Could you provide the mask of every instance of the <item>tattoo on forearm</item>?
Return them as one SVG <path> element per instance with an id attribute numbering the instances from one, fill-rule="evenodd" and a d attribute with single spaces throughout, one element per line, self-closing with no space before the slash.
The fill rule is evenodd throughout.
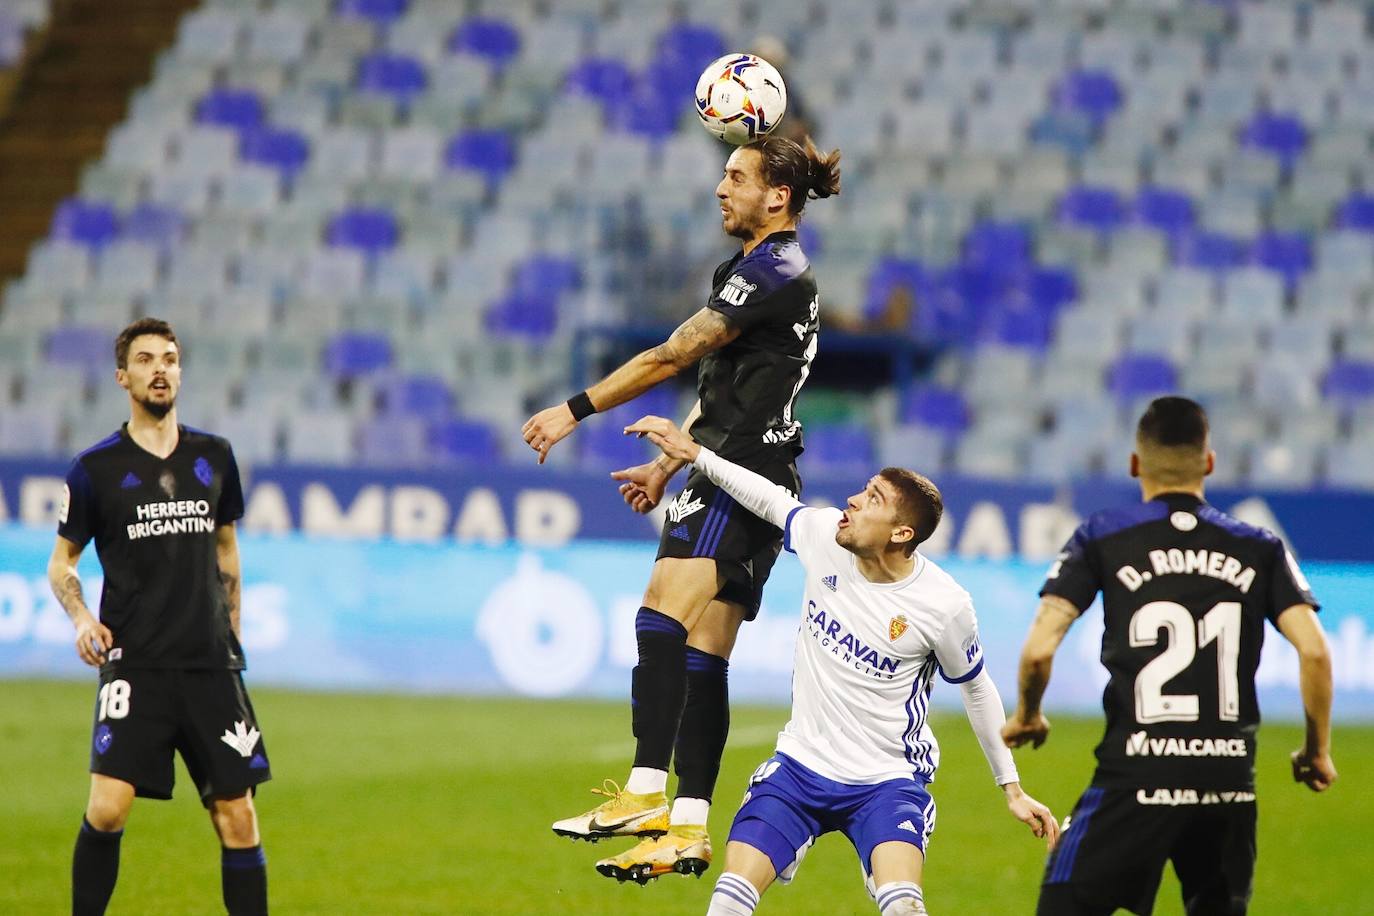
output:
<path id="1" fill-rule="evenodd" d="M 677 328 L 666 342 L 654 349 L 655 356 L 661 361 L 682 367 L 692 364 L 706 354 L 733 340 L 737 333 L 737 327 L 723 315 L 710 309 L 703 308 Z"/>
<path id="2" fill-rule="evenodd" d="M 240 577 L 220 571 L 220 579 L 225 591 L 231 624 L 237 636 L 239 627 L 241 590 L 240 589 Z"/>
<path id="3" fill-rule="evenodd" d="M 89 613 L 85 603 L 80 578 L 73 572 L 68 572 L 63 576 L 57 591 L 58 600 L 70 618 L 74 620 L 83 614 Z"/>

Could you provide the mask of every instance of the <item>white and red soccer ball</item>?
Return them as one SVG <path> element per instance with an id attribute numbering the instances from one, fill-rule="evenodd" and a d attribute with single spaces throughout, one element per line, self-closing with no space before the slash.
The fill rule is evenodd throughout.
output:
<path id="1" fill-rule="evenodd" d="M 779 123 L 786 109 L 786 87 L 780 74 L 771 64 L 759 57 L 745 53 L 732 53 L 721 57 L 706 67 L 697 83 L 695 100 L 697 113 L 702 123 L 711 134 L 733 145 L 741 145 L 765 136 Z"/>

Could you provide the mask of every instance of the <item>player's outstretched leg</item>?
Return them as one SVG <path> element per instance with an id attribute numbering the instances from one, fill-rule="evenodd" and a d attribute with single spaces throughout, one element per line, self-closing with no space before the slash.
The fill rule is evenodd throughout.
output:
<path id="1" fill-rule="evenodd" d="M 709 867 L 711 860 L 711 845 L 706 826 L 681 825 L 672 827 L 669 832 L 656 838 L 644 840 L 625 853 L 598 861 L 595 867 L 600 874 L 622 881 L 633 880 L 641 884 L 668 874 L 694 875 L 700 877 Z"/>
<path id="2" fill-rule="evenodd" d="M 621 836 L 658 837 L 669 828 L 669 808 L 664 790 L 646 793 L 633 793 L 621 789 L 613 780 L 607 779 L 602 789 L 591 789 L 594 793 L 607 796 L 607 801 L 580 815 L 555 822 L 552 826 L 553 831 L 561 836 L 594 842 L 607 838 Z"/>

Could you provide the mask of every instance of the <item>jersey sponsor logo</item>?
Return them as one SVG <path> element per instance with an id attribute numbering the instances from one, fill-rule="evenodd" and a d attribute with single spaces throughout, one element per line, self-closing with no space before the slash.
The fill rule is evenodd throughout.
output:
<path id="1" fill-rule="evenodd" d="M 95 731 L 93 743 L 93 748 L 98 755 L 104 755 L 109 749 L 113 741 L 113 734 L 112 730 L 108 724 L 101 724 Z"/>
<path id="2" fill-rule="evenodd" d="M 227 729 L 221 737 L 222 741 L 245 758 L 251 757 L 254 749 L 260 738 L 260 734 L 256 727 L 249 727 L 244 721 L 236 721 L 233 732 Z"/>
<path id="3" fill-rule="evenodd" d="M 672 522 L 676 524 L 705 507 L 702 500 L 692 498 L 692 488 L 683 490 L 667 507 L 667 513 Z"/>
<path id="4" fill-rule="evenodd" d="M 196 477 L 204 486 L 209 487 L 213 479 L 214 471 L 206 458 L 202 456 L 197 459 L 193 467 L 193 472 Z"/>
<path id="5" fill-rule="evenodd" d="M 907 618 L 903 615 L 897 615 L 890 620 L 888 631 L 890 641 L 895 641 L 908 629 L 909 625 Z"/>
<path id="6" fill-rule="evenodd" d="M 71 499 L 70 486 L 64 483 L 58 510 L 58 519 L 60 524 L 66 524 L 69 517 Z"/>
<path id="7" fill-rule="evenodd" d="M 971 665 L 976 657 L 981 653 L 981 647 L 977 635 L 973 634 L 966 638 L 961 644 L 961 648 L 966 657 L 966 661 Z"/>
<path id="8" fill-rule="evenodd" d="M 796 437 L 802 428 L 799 421 L 793 421 L 785 425 L 772 428 L 766 431 L 762 437 L 763 441 L 769 444 L 782 444 Z"/>
<path id="9" fill-rule="evenodd" d="M 837 575 L 831 575 L 822 577 L 822 583 L 832 592 L 837 592 Z"/>
<path id="10" fill-rule="evenodd" d="M 1249 753 L 1248 742 L 1242 738 L 1198 738 L 1186 739 L 1170 737 L 1150 737 L 1144 730 L 1127 735 L 1125 750 L 1126 756 L 1158 757 L 1247 757 Z"/>
<path id="11" fill-rule="evenodd" d="M 869 676 L 891 680 L 899 668 L 900 660 L 884 655 L 880 655 L 875 647 L 870 646 L 848 631 L 840 621 L 829 615 L 813 601 L 808 601 L 806 612 L 810 635 L 825 649 L 842 661 Z"/>
<path id="12" fill-rule="evenodd" d="M 1248 791 L 1201 791 L 1194 789 L 1161 789 L 1152 790 L 1138 789 L 1136 795 L 1136 802 L 1141 805 L 1170 806 L 1186 806 L 1251 802 L 1255 801 L 1255 793 Z"/>
<path id="13" fill-rule="evenodd" d="M 127 473 L 121 482 L 120 487 L 123 489 L 131 489 L 136 488 L 142 485 L 142 482 L 133 471 Z"/>
<path id="14" fill-rule="evenodd" d="M 735 306 L 742 306 L 749 296 L 757 289 L 757 285 L 746 281 L 742 276 L 735 274 L 726 281 L 719 294 L 719 298 L 728 303 Z"/>
<path id="15" fill-rule="evenodd" d="M 1170 515 L 1170 522 L 1177 530 L 1185 532 L 1192 531 L 1197 527 L 1198 521 L 1197 517 L 1191 513 L 1183 511 L 1176 511 Z"/>
<path id="16" fill-rule="evenodd" d="M 1248 594 L 1256 576 L 1254 567 L 1247 567 L 1239 560 L 1220 551 L 1197 550 L 1169 549 L 1148 550 L 1149 569 L 1140 570 L 1129 564 L 1119 567 L 1115 576 L 1130 592 L 1135 592 L 1145 583 L 1158 576 L 1179 574 L 1202 575 L 1221 580 L 1235 587 L 1244 594 Z"/>
<path id="17" fill-rule="evenodd" d="M 129 540 L 137 540 L 145 537 L 192 533 L 209 533 L 215 531 L 215 521 L 211 516 L 210 502 L 203 500 L 180 500 L 146 503 L 136 506 L 137 523 L 125 525 Z"/>

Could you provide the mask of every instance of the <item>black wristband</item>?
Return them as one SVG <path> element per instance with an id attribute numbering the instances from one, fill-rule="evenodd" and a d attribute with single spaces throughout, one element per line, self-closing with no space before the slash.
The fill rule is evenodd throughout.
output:
<path id="1" fill-rule="evenodd" d="M 575 395 L 566 402 L 571 411 L 573 417 L 576 421 L 580 421 L 597 412 L 585 390 Z"/>

